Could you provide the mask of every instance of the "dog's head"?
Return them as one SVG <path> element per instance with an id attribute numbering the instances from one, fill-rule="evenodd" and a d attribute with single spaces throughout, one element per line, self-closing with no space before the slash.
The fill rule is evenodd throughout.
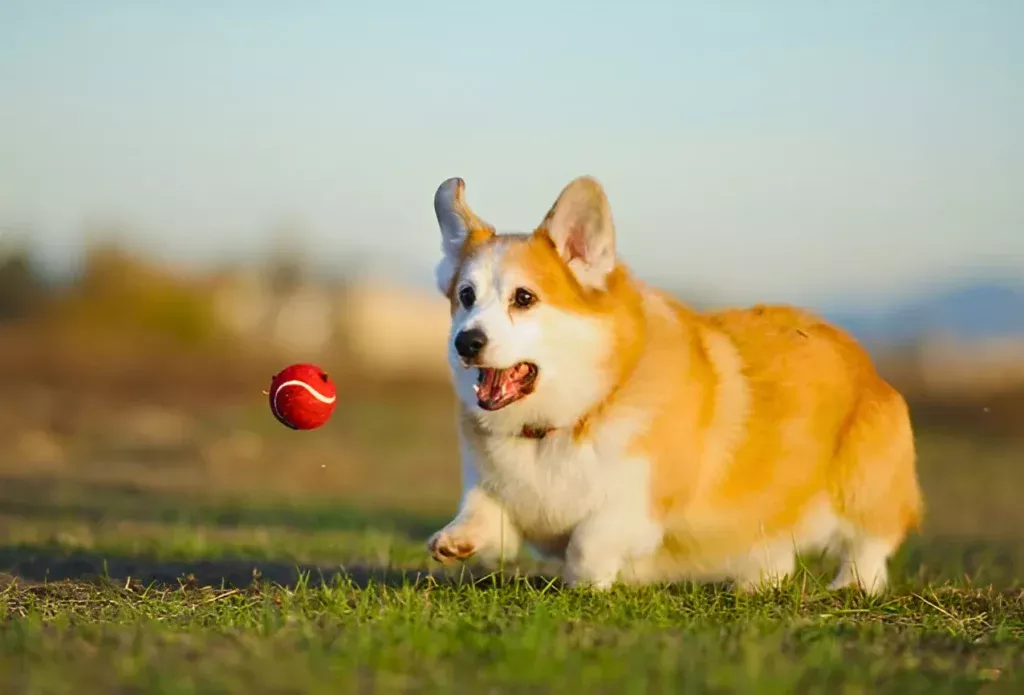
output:
<path id="1" fill-rule="evenodd" d="M 514 433 L 528 427 L 570 427 L 596 406 L 612 391 L 630 351 L 627 344 L 635 338 L 637 298 L 624 268 L 616 261 L 614 224 L 604 188 L 591 177 L 581 177 L 568 184 L 532 235 L 501 235 L 471 211 L 464 199 L 464 182 L 458 178 L 447 179 L 438 189 L 433 202 L 441 231 L 443 256 L 436 273 L 439 288 L 450 299 L 452 319 L 448 354 L 459 399 L 492 432 Z"/>

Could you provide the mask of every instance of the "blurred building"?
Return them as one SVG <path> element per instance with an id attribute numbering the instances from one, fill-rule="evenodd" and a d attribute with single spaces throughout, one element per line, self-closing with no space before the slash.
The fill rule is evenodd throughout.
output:
<path id="1" fill-rule="evenodd" d="M 213 300 L 218 316 L 232 332 L 245 340 L 263 344 L 296 360 L 318 360 L 328 353 L 341 352 L 355 369 L 383 372 L 392 377 L 407 377 L 437 380 L 447 377 L 446 349 L 449 319 L 448 303 L 440 296 L 373 279 L 352 281 L 337 285 L 302 279 L 284 288 L 276 287 L 271 274 L 257 270 L 243 270 L 220 276 L 214 286 Z"/>

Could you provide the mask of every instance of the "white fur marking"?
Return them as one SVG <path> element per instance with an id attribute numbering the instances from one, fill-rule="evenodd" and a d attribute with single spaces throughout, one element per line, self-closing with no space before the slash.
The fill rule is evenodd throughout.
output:
<path id="1" fill-rule="evenodd" d="M 831 589 L 858 586 L 868 594 L 877 594 L 883 592 L 888 584 L 888 576 L 887 561 L 894 549 L 895 544 L 888 540 L 855 533 L 850 540 L 845 558 L 838 574 L 830 585 Z"/>

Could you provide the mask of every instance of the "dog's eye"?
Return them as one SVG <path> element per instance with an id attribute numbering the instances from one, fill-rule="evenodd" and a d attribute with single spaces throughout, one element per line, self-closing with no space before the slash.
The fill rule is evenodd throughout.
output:
<path id="1" fill-rule="evenodd" d="M 515 291 L 513 299 L 514 303 L 517 308 L 526 308 L 535 303 L 536 299 L 535 294 L 524 288 L 519 288 Z"/>
<path id="2" fill-rule="evenodd" d="M 476 297 L 475 294 L 475 290 L 470 286 L 465 286 L 459 290 L 458 297 L 460 302 L 464 308 L 469 309 L 475 302 Z"/>

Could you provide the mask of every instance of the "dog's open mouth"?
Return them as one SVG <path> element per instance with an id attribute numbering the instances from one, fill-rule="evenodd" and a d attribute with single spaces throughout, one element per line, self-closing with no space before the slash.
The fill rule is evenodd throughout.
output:
<path id="1" fill-rule="evenodd" d="M 532 392 L 538 373 L 538 368 L 533 363 L 521 362 L 506 369 L 486 368 L 479 368 L 478 382 L 475 388 L 479 406 L 484 410 L 493 411 L 499 410 L 528 395 Z"/>

